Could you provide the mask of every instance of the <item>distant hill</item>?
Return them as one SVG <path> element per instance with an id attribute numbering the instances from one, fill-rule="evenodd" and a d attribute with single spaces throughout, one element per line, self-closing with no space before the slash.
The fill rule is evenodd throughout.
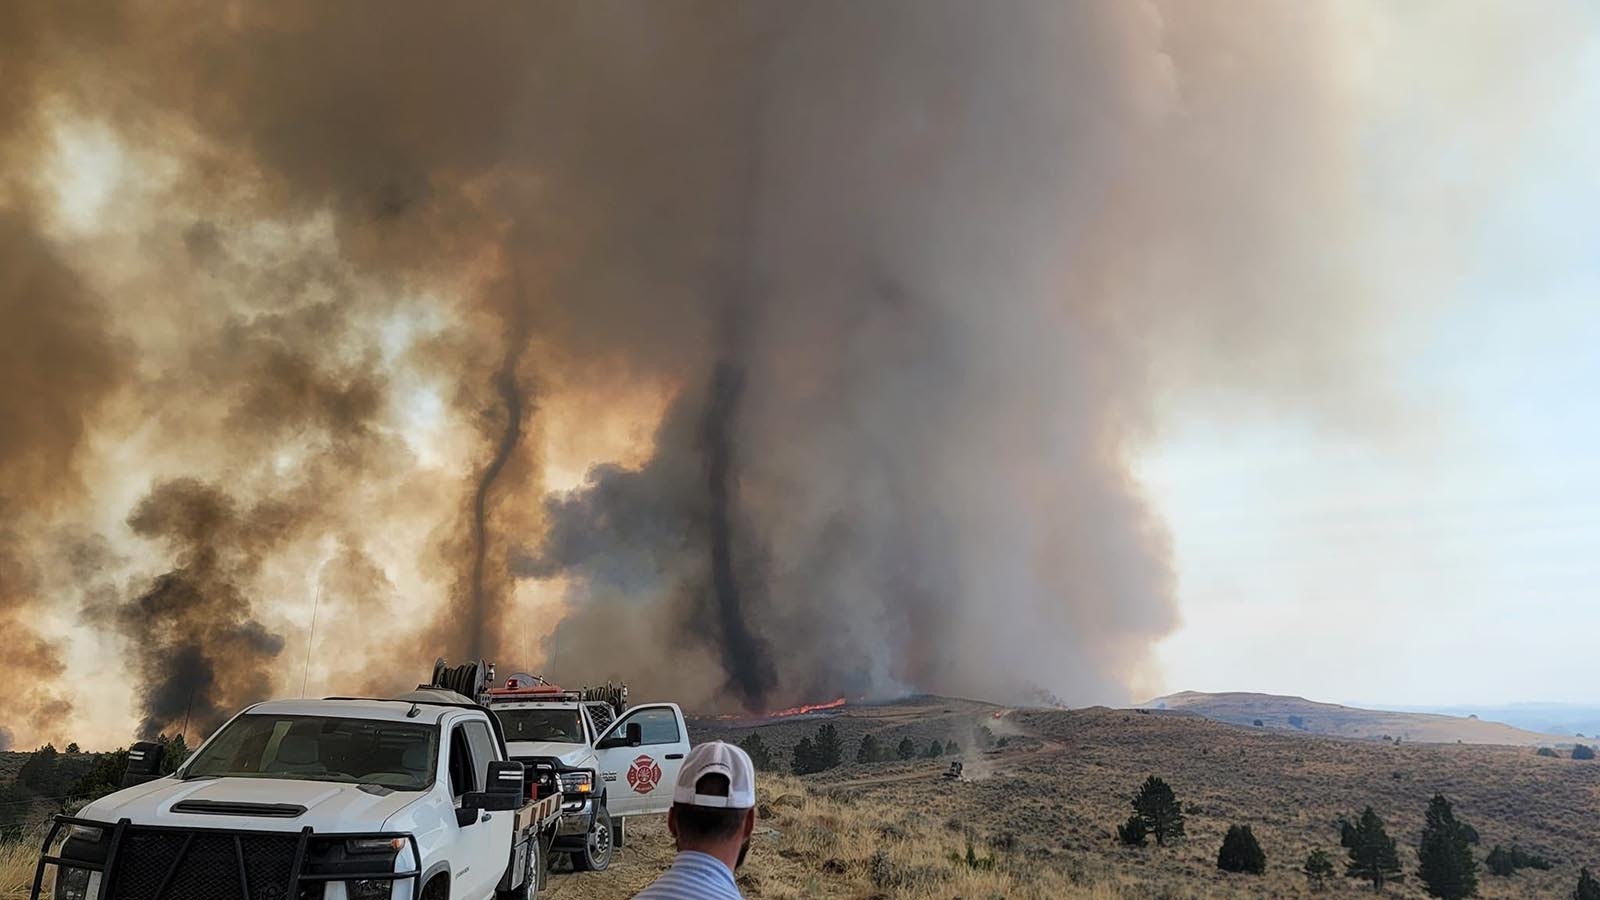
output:
<path id="1" fill-rule="evenodd" d="M 1212 693 L 1186 691 L 1152 699 L 1141 708 L 1181 711 L 1236 725 L 1253 726 L 1258 720 L 1264 728 L 1359 739 L 1398 738 L 1407 742 L 1484 744 L 1518 746 L 1570 746 L 1575 740 L 1569 735 L 1548 734 L 1521 729 L 1503 723 L 1475 718 L 1425 713 L 1365 709 L 1308 700 L 1300 697 L 1242 692 Z"/>
<path id="2" fill-rule="evenodd" d="M 1394 710 L 1412 712 L 1428 712 L 1454 716 L 1476 715 L 1480 719 L 1506 723 L 1515 727 L 1542 733 L 1593 737 L 1600 736 L 1600 705 L 1566 703 L 1524 702 L 1493 706 L 1393 706 Z"/>

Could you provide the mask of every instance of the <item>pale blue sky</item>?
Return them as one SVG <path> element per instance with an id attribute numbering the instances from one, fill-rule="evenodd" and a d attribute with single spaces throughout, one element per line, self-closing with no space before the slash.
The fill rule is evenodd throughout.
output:
<path id="1" fill-rule="evenodd" d="M 1600 169 L 1600 56 L 1592 43 L 1582 55 L 1583 78 L 1550 100 L 1549 115 L 1493 183 L 1473 180 L 1495 168 L 1442 158 L 1435 184 L 1413 189 L 1375 212 L 1386 239 L 1404 249 L 1410 227 L 1449 234 L 1446 268 L 1418 281 L 1439 293 L 1392 316 L 1379 340 L 1398 414 L 1381 428 L 1353 429 L 1286 412 L 1231 421 L 1173 398 L 1160 437 L 1143 457 L 1139 473 L 1173 531 L 1184 625 L 1159 648 L 1165 690 L 1264 690 L 1330 700 L 1409 703 L 1597 700 L 1595 669 L 1600 652 Z M 1473 194 L 1475 213 L 1455 222 L 1415 222 L 1412 202 L 1453 189 Z M 1387 135 L 1371 148 L 1380 179 Z"/>

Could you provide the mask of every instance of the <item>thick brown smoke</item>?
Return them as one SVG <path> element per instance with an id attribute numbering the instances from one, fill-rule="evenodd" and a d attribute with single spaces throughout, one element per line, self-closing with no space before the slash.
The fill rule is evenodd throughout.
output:
<path id="1" fill-rule="evenodd" d="M 2 663 L 38 687 L 4 694 L 0 723 L 30 741 L 63 727 L 59 669 L 102 648 L 125 663 L 141 731 L 207 727 L 242 702 L 296 690 L 380 691 L 412 683 L 435 655 L 481 653 L 574 680 L 621 676 L 694 705 L 759 707 L 835 695 L 934 690 L 1010 698 L 1046 691 L 1071 702 L 1117 699 L 1148 672 L 1150 646 L 1176 624 L 1167 540 L 1128 466 L 1175 384 L 1276 401 L 1331 378 L 1362 382 L 1347 363 L 1366 310 L 1352 182 L 1356 139 L 1332 64 L 1350 33 L 1327 8 L 1265 4 L 1224 17 L 1191 5 L 927 2 L 501 4 L 444 10 L 429 2 L 60 4 L 38 0 L 0 11 L 0 344 L 0 621 L 30 649 Z M 581 459 L 552 457 L 646 395 L 650 418 Z"/>

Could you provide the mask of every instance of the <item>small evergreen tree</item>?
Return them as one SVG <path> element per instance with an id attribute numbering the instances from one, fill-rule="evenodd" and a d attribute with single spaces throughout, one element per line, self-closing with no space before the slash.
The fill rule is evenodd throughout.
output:
<path id="1" fill-rule="evenodd" d="M 1541 757 L 1558 758 L 1558 755 L 1555 750 L 1549 747 L 1539 747 L 1535 754 Z"/>
<path id="2" fill-rule="evenodd" d="M 164 750 L 160 767 L 162 776 L 173 774 L 180 765 L 185 762 L 191 753 L 190 749 L 187 745 L 184 735 L 178 734 L 172 736 L 162 735 L 158 738 Z"/>
<path id="3" fill-rule="evenodd" d="M 1369 805 L 1356 824 L 1342 823 L 1341 843 L 1348 851 L 1350 860 L 1346 867 L 1346 877 L 1361 878 L 1371 882 L 1375 891 L 1380 891 L 1387 881 L 1400 881 L 1403 877 L 1394 842 L 1387 834 L 1382 820 Z"/>
<path id="4" fill-rule="evenodd" d="M 1592 747 L 1582 744 L 1577 744 L 1572 751 L 1571 758 L 1575 760 L 1591 760 L 1595 759 L 1596 753 Z"/>
<path id="5" fill-rule="evenodd" d="M 937 758 L 943 754 L 943 745 L 935 738 L 924 752 L 924 757 L 932 759 Z"/>
<path id="6" fill-rule="evenodd" d="M 944 754 L 949 755 L 956 755 L 960 753 L 960 749 L 958 745 L 953 741 L 947 741 L 944 747 Z"/>
<path id="7" fill-rule="evenodd" d="M 856 758 L 857 763 L 870 763 L 879 761 L 883 758 L 882 750 L 876 737 L 870 733 L 863 736 L 858 747 Z"/>
<path id="8" fill-rule="evenodd" d="M 1590 873 L 1589 868 L 1585 867 L 1580 870 L 1580 876 L 1572 896 L 1574 900 L 1600 900 L 1600 883 Z"/>
<path id="9" fill-rule="evenodd" d="M 753 731 L 737 744 L 748 754 L 755 769 L 759 771 L 771 771 L 776 767 L 770 750 L 758 732 Z"/>
<path id="10" fill-rule="evenodd" d="M 1161 779 L 1151 774 L 1143 784 L 1133 802 L 1133 809 L 1143 821 L 1149 833 L 1154 835 L 1158 846 L 1163 846 L 1184 836 L 1184 817 L 1181 802 L 1177 800 L 1171 788 Z"/>
<path id="11" fill-rule="evenodd" d="M 802 737 L 792 750 L 791 770 L 794 775 L 803 775 L 818 771 L 817 764 L 817 755 L 813 743 L 809 737 Z"/>
<path id="12" fill-rule="evenodd" d="M 75 742 L 70 742 L 65 749 L 65 753 L 69 755 L 75 755 L 81 752 L 79 745 Z"/>
<path id="13" fill-rule="evenodd" d="M 838 736 L 836 727 L 830 722 L 819 726 L 814 742 L 818 771 L 834 768 L 841 764 L 843 756 L 842 744 Z"/>
<path id="14" fill-rule="evenodd" d="M 1302 869 L 1308 881 L 1308 885 L 1313 892 L 1320 892 L 1326 890 L 1329 881 L 1335 873 L 1335 868 L 1331 859 L 1324 850 L 1318 849 L 1308 854 Z"/>
<path id="15" fill-rule="evenodd" d="M 1144 846 L 1147 834 L 1147 830 L 1144 820 L 1136 814 L 1129 818 L 1125 824 L 1117 826 L 1117 835 L 1120 842 L 1130 846 Z"/>
<path id="16" fill-rule="evenodd" d="M 1262 874 L 1265 869 L 1265 856 L 1249 825 L 1231 825 L 1219 850 L 1217 861 L 1217 868 L 1224 871 Z"/>
<path id="17" fill-rule="evenodd" d="M 1417 853 L 1420 865 L 1418 873 L 1428 893 L 1432 896 L 1456 900 L 1476 895 L 1478 865 L 1471 852 L 1467 834 L 1454 816 L 1452 806 L 1443 795 L 1435 795 L 1430 802 L 1425 818 L 1425 823 Z"/>
<path id="18" fill-rule="evenodd" d="M 910 760 L 915 758 L 917 753 L 915 743 L 908 737 L 902 739 L 897 748 L 897 755 L 900 760 Z"/>

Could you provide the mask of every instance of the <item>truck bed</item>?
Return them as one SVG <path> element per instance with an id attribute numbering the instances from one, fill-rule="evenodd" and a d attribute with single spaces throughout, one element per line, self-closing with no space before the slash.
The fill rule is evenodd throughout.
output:
<path id="1" fill-rule="evenodd" d="M 516 814 L 515 830 L 520 832 L 532 829 L 540 832 L 553 823 L 560 816 L 562 795 L 559 791 L 540 800 L 530 802 L 519 809 Z"/>

